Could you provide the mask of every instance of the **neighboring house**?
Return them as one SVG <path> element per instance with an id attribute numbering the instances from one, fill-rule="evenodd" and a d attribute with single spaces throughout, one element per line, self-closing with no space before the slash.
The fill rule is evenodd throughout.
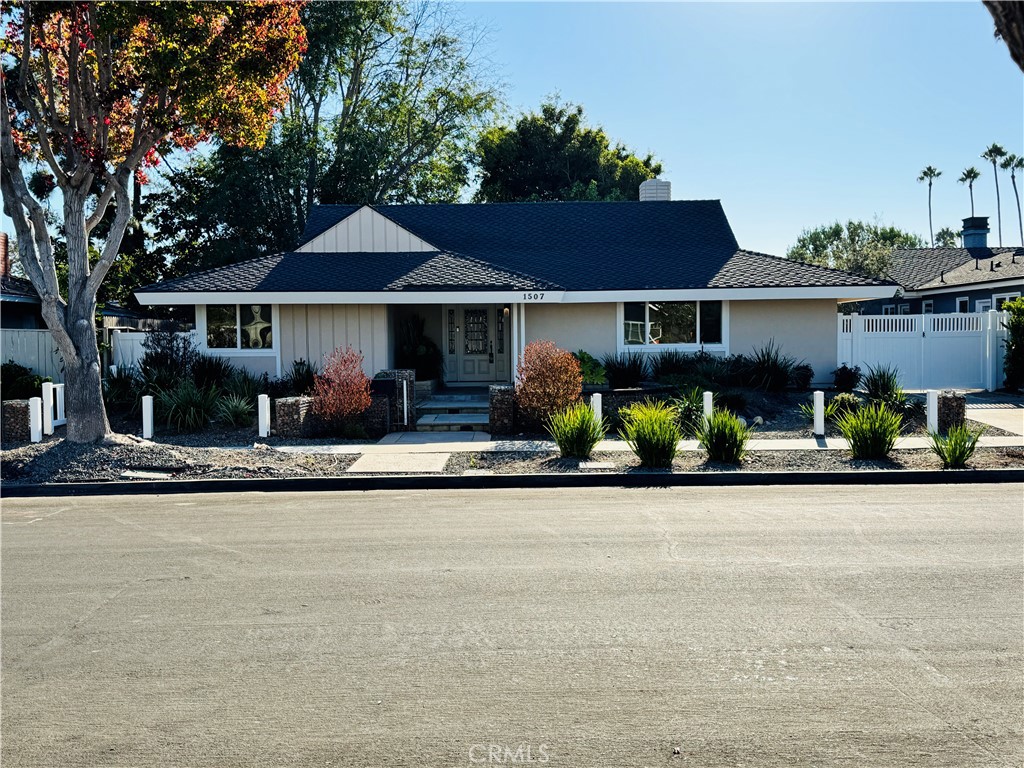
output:
<path id="1" fill-rule="evenodd" d="M 910 314 L 969 313 L 1000 309 L 1004 301 L 1021 296 L 1024 291 L 1024 248 L 1014 247 L 989 248 L 986 241 L 989 230 L 987 216 L 963 219 L 964 248 L 940 248 L 898 249 L 893 252 L 893 264 L 890 270 L 890 278 L 901 286 L 893 297 L 862 303 L 859 307 L 860 314 Z"/>
<path id="2" fill-rule="evenodd" d="M 312 209 L 298 249 L 205 271 L 144 287 L 135 293 L 142 305 L 195 305 L 198 336 L 204 349 L 254 370 L 278 375 L 298 358 L 317 361 L 335 348 L 350 345 L 362 352 L 368 374 L 393 366 L 396 331 L 403 319 L 418 314 L 445 357 L 445 379 L 448 384 L 510 381 L 526 342 L 548 338 L 567 350 L 584 350 L 596 356 L 634 350 L 651 353 L 666 349 L 717 354 L 748 353 L 774 339 L 784 352 L 807 361 L 824 382 L 836 366 L 836 301 L 892 295 L 894 284 L 740 249 L 719 201 L 668 201 L 667 182 L 655 181 L 664 201 L 630 202 L 577 202 L 504 204 L 324 205 Z"/>
<path id="3" fill-rule="evenodd" d="M 12 275 L 10 267 L 8 234 L 0 232 L 0 328 L 9 329 L 36 329 L 45 327 L 40 310 L 41 302 L 37 293 L 29 281 Z"/>

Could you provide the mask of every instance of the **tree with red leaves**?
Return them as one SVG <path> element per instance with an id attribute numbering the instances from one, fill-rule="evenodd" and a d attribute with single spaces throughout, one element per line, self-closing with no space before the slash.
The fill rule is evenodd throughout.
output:
<path id="1" fill-rule="evenodd" d="M 6 4 L 0 113 L 0 185 L 5 213 L 14 221 L 22 266 L 42 299 L 42 314 L 63 360 L 66 380 L 67 438 L 75 442 L 100 442 L 110 431 L 103 403 L 94 317 L 99 287 L 116 259 L 125 230 L 133 216 L 132 181 L 158 162 L 159 153 L 176 148 L 189 150 L 212 135 L 238 145 L 261 146 L 276 114 L 287 101 L 286 77 L 296 68 L 306 43 L 297 3 L 252 0 L 247 2 L 47 2 L 24 0 Z M 68 285 L 64 296 L 58 283 L 53 237 L 47 226 L 44 208 L 30 190 L 24 169 L 44 166 L 63 195 L 61 223 L 68 259 Z M 88 254 L 95 229 L 112 205 L 115 214 L 93 264 Z"/>

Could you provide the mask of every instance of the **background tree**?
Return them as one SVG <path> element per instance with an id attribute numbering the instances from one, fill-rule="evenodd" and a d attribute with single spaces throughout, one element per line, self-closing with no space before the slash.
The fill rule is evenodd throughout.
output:
<path id="1" fill-rule="evenodd" d="M 155 200 L 155 237 L 173 275 L 294 248 L 313 203 L 448 202 L 456 200 L 469 181 L 471 152 L 500 95 L 479 52 L 480 32 L 462 22 L 451 5 L 386 2 L 312 2 L 302 8 L 302 19 L 307 31 L 308 49 L 288 81 L 291 96 L 263 148 L 218 145 L 208 157 L 198 157 L 170 178 Z M 247 206 L 236 205 L 240 192 L 246 192 Z"/>
<path id="2" fill-rule="evenodd" d="M 994 143 L 984 151 L 980 158 L 990 161 L 992 165 L 997 199 L 997 210 L 998 232 L 999 245 L 1002 246 L 1001 220 L 1001 204 L 998 181 L 998 171 L 997 164 L 1006 154 L 1006 150 L 999 145 Z"/>
<path id="3" fill-rule="evenodd" d="M 945 227 L 936 234 L 935 245 L 941 248 L 953 248 L 958 247 L 959 235 L 953 228 Z"/>
<path id="4" fill-rule="evenodd" d="M 1022 246 L 1024 246 L 1024 219 L 1022 219 L 1021 201 L 1016 183 L 1016 172 L 1020 170 L 1024 171 L 1024 158 L 1011 153 L 1003 158 L 1000 164 L 1001 169 L 1010 171 L 1011 183 L 1014 191 L 1018 216 L 1020 240 Z"/>
<path id="5" fill-rule="evenodd" d="M 0 127 L 0 179 L 5 213 L 14 221 L 22 267 L 41 297 L 41 312 L 63 360 L 67 387 L 67 438 L 75 443 L 102 440 L 109 432 L 101 391 L 100 366 L 94 320 L 99 290 L 115 262 L 133 215 L 132 176 L 144 182 L 144 167 L 157 163 L 157 152 L 174 148 L 189 149 L 211 134 L 239 144 L 261 144 L 274 114 L 286 101 L 285 77 L 297 65 L 305 37 L 296 5 L 271 3 L 46 3 L 30 0 L 9 6 L 9 22 L 5 30 Z M 42 163 L 62 195 L 61 227 L 67 254 L 67 290 L 59 287 L 54 242 L 41 204 L 29 188 L 23 167 Z M 111 205 L 114 213 L 93 261 L 90 257 L 90 244 Z"/>
<path id="6" fill-rule="evenodd" d="M 975 212 L 973 194 L 973 183 L 980 178 L 980 172 L 974 167 L 969 167 L 964 170 L 958 180 L 959 183 L 968 185 L 971 205 L 971 216 L 975 217 Z"/>
<path id="7" fill-rule="evenodd" d="M 787 258 L 808 263 L 816 264 L 873 277 L 883 277 L 887 275 L 891 262 L 892 251 L 897 248 L 919 248 L 925 245 L 919 236 L 901 230 L 896 227 L 851 220 L 844 225 L 838 222 L 803 231 L 796 243 L 787 252 Z"/>
<path id="8" fill-rule="evenodd" d="M 475 199 L 479 202 L 504 202 L 570 200 L 637 200 L 640 182 L 659 176 L 662 166 L 649 154 L 641 158 L 621 144 L 613 146 L 602 128 L 585 126 L 583 107 L 549 102 L 542 104 L 539 112 L 522 115 L 513 126 L 496 126 L 486 132 L 477 147 L 481 183 Z"/>
<path id="9" fill-rule="evenodd" d="M 933 248 L 935 243 L 934 238 L 932 220 L 932 191 L 933 181 L 939 177 L 943 173 L 934 167 L 929 165 L 922 171 L 917 180 L 921 182 L 927 181 L 928 185 L 928 197 L 929 225 L 930 241 Z"/>

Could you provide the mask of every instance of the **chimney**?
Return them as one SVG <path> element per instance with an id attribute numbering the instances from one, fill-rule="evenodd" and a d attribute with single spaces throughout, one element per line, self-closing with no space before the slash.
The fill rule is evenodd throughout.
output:
<path id="1" fill-rule="evenodd" d="M 639 189 L 639 199 L 641 202 L 654 201 L 671 201 L 671 182 L 659 179 L 651 179 L 641 183 Z"/>
<path id="2" fill-rule="evenodd" d="M 988 223 L 988 217 L 971 217 L 963 219 L 963 228 L 962 235 L 964 248 L 987 248 L 987 235 L 990 231 Z"/>
<path id="3" fill-rule="evenodd" d="M 9 242 L 7 233 L 0 232 L 0 276 L 6 278 L 10 276 Z"/>

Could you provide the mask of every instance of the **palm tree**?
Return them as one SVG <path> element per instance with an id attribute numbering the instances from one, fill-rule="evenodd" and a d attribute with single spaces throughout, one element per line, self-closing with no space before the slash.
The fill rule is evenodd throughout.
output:
<path id="1" fill-rule="evenodd" d="M 1022 219 L 1021 203 L 1019 193 L 1016 184 L 1016 170 L 1024 171 L 1024 158 L 1011 153 L 1000 162 L 1000 167 L 1004 170 L 1009 170 L 1016 200 L 1021 240 L 1021 245 L 1024 246 L 1024 219 Z"/>
<path id="2" fill-rule="evenodd" d="M 981 156 L 982 159 L 986 159 L 992 163 L 997 197 L 997 215 L 999 239 L 999 245 L 1002 246 L 1001 225 L 1001 204 L 999 192 L 997 162 L 1007 154 L 1004 148 L 997 144 L 993 143 Z"/>
<path id="3" fill-rule="evenodd" d="M 960 178 L 958 179 L 959 183 L 964 183 L 968 184 L 971 203 L 971 216 L 974 217 L 975 213 L 973 194 L 973 182 L 980 178 L 980 172 L 974 167 L 969 167 L 963 171 Z"/>
<path id="4" fill-rule="evenodd" d="M 929 227 L 931 242 L 931 246 L 934 247 L 934 237 L 932 225 L 932 185 L 934 180 L 941 176 L 941 172 L 934 167 L 929 165 L 923 170 L 918 178 L 918 182 L 923 182 L 927 180 L 928 184 Z"/>

